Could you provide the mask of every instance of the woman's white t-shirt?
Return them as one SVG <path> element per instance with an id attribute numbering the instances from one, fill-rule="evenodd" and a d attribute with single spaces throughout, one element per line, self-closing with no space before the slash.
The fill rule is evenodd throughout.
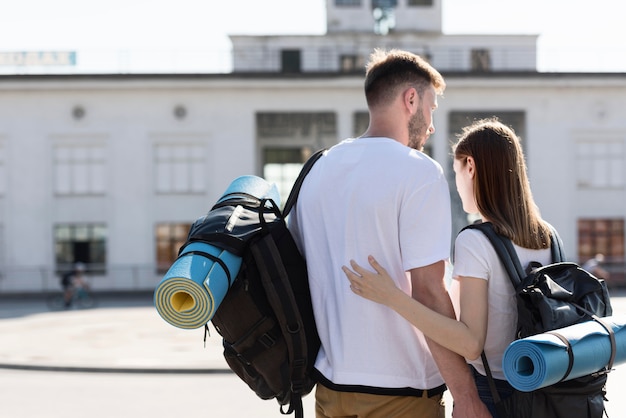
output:
<path id="1" fill-rule="evenodd" d="M 502 359 L 504 352 L 508 346 L 515 338 L 515 331 L 517 324 L 517 309 L 514 289 L 504 267 L 487 237 L 480 230 L 466 229 L 458 235 L 455 242 L 453 276 L 450 291 L 451 296 L 458 318 L 460 314 L 460 277 L 470 277 L 488 280 L 488 322 L 486 339 L 484 348 L 494 379 L 505 379 L 502 369 Z M 533 260 L 543 265 L 551 263 L 551 254 L 550 249 L 535 250 L 514 246 L 521 263 L 524 268 Z M 485 376 L 484 366 L 480 357 L 468 363 L 475 367 L 478 372 Z"/>

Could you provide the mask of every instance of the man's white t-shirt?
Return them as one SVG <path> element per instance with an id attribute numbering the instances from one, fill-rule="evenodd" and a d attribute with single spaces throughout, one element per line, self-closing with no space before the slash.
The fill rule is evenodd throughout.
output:
<path id="1" fill-rule="evenodd" d="M 468 229 L 460 232 L 455 241 L 453 279 L 450 290 L 451 297 L 458 316 L 460 312 L 460 286 L 459 277 L 471 277 L 488 280 L 488 325 L 484 351 L 494 378 L 505 380 L 502 368 L 502 360 L 504 352 L 508 346 L 515 338 L 515 332 L 517 324 L 517 307 L 514 289 L 504 267 L 487 237 L 479 230 Z M 524 268 L 532 261 L 537 261 L 543 265 L 551 263 L 551 254 L 550 249 L 533 250 L 520 247 L 513 244 L 521 264 Z M 481 374 L 485 376 L 485 372 L 481 357 L 469 362 Z"/>
<path id="2" fill-rule="evenodd" d="M 449 259 L 451 238 L 449 189 L 441 166 L 423 153 L 411 149 L 389 138 L 372 137 L 345 140 L 329 150 L 314 166 L 304 182 L 296 206 L 289 216 L 290 228 L 306 258 L 313 304 L 318 330 L 322 344 L 315 366 L 324 377 L 336 385 L 355 385 L 379 388 L 403 388 L 430 389 L 441 385 L 443 381 L 422 334 L 406 320 L 389 308 L 356 295 L 349 289 L 349 282 L 341 269 L 353 259 L 363 266 L 370 267 L 366 257 L 373 255 L 407 294 L 412 294 L 409 270 Z"/>

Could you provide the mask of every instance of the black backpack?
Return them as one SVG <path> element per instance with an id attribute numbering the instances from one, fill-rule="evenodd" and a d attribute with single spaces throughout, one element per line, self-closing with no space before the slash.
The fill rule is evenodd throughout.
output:
<path id="1" fill-rule="evenodd" d="M 487 236 L 504 266 L 515 289 L 518 315 L 516 339 L 550 331 L 568 345 L 568 341 L 553 330 L 595 319 L 605 328 L 611 338 L 612 356 L 606 369 L 589 375 L 567 380 L 573 361 L 570 349 L 570 368 L 558 383 L 529 392 L 515 391 L 512 397 L 501 400 L 496 390 L 486 357 L 483 352 L 482 358 L 490 388 L 501 418 L 571 418 L 575 417 L 601 418 L 604 412 L 605 384 L 615 356 L 615 338 L 613 330 L 599 318 L 613 314 L 606 282 L 583 269 L 578 264 L 566 261 L 561 242 L 556 230 L 552 229 L 551 242 L 552 264 L 544 266 L 531 262 L 527 269 L 523 269 L 510 239 L 496 233 L 491 222 L 468 225 L 465 229 L 478 229 Z"/>
<path id="2" fill-rule="evenodd" d="M 320 344 L 314 319 L 309 289 L 306 264 L 286 224 L 286 217 L 295 203 L 303 179 L 324 150 L 320 150 L 306 162 L 294 185 L 282 211 L 273 200 L 259 198 L 241 193 L 223 196 L 206 215 L 192 225 L 185 245 L 199 241 L 224 249 L 242 258 L 241 268 L 211 320 L 223 340 L 224 356 L 230 368 L 262 399 L 277 399 L 282 414 L 295 413 L 296 418 L 303 417 L 302 397 L 312 390 L 316 383 L 311 374 Z"/>

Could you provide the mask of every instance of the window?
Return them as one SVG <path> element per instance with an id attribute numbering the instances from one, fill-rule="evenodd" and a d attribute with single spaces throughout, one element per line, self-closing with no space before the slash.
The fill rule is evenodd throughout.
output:
<path id="1" fill-rule="evenodd" d="M 337 72 L 337 67 L 336 54 L 333 48 L 327 47 L 320 47 L 318 49 L 319 71 L 321 72 L 325 71 L 330 72 Z"/>
<path id="2" fill-rule="evenodd" d="M 263 177 L 270 183 L 276 184 L 280 197 L 280 205 L 284 206 L 293 185 L 304 163 L 312 153 L 311 149 L 307 147 L 299 148 L 268 148 L 263 149 Z"/>
<path id="3" fill-rule="evenodd" d="M 472 49 L 471 52 L 471 67 L 472 71 L 482 72 L 486 72 L 491 70 L 491 64 L 490 51 L 486 49 Z"/>
<path id="4" fill-rule="evenodd" d="M 178 256 L 178 251 L 186 241 L 191 225 L 190 223 L 161 223 L 156 225 L 155 230 L 157 271 L 160 275 L 166 273 Z"/>
<path id="5" fill-rule="evenodd" d="M 301 73 L 301 54 L 300 50 L 281 50 L 281 69 L 283 73 Z"/>
<path id="6" fill-rule="evenodd" d="M 624 219 L 578 219 L 578 253 L 579 261 L 583 262 L 592 257 L 596 254 L 601 253 L 608 259 L 624 259 Z"/>
<path id="7" fill-rule="evenodd" d="M 374 33 L 381 35 L 386 35 L 395 28 L 395 8 L 397 5 L 397 0 L 372 0 L 372 15 L 374 19 Z"/>
<path id="8" fill-rule="evenodd" d="M 336 134 L 336 115 L 330 112 L 312 113 L 286 112 L 284 113 L 276 112 L 266 112 L 262 113 L 258 113 L 256 118 L 257 128 L 257 134 L 262 141 L 267 141 L 278 140 L 282 141 L 317 140 L 322 136 L 329 136 L 334 137 Z"/>
<path id="9" fill-rule="evenodd" d="M 408 6 L 433 6 L 433 0 L 408 0 Z"/>
<path id="10" fill-rule="evenodd" d="M 105 225 L 101 224 L 59 224 L 54 227 L 55 251 L 56 257 L 57 271 L 67 271 L 71 269 L 73 264 L 77 262 L 82 262 L 87 266 L 87 270 L 91 272 L 104 272 L 106 261 L 106 241 L 107 229 Z"/>
<path id="11" fill-rule="evenodd" d="M 481 110 L 477 111 L 452 111 L 449 115 L 449 137 L 456 139 L 456 135 L 461 133 L 464 126 L 470 125 L 474 121 L 486 118 L 496 117 L 504 124 L 513 128 L 515 132 L 522 140 L 522 146 L 524 149 L 526 145 L 524 140 L 526 136 L 525 125 L 525 111 L 516 111 Z"/>
<path id="12" fill-rule="evenodd" d="M 286 200 L 289 192 L 303 164 L 312 153 L 322 148 L 328 148 L 337 142 L 336 114 L 331 112 L 265 112 L 256 114 L 256 133 L 259 145 L 259 159 L 260 175 L 270 182 L 276 184 L 279 190 L 282 205 Z"/>
<path id="13" fill-rule="evenodd" d="M 610 141 L 588 140 L 590 141 L 579 141 L 576 145 L 576 155 L 577 165 L 576 169 L 577 183 L 578 188 L 583 189 L 622 189 L 625 187 L 626 171 L 624 167 L 625 154 L 624 149 L 624 142 L 616 140 Z"/>
<path id="14" fill-rule="evenodd" d="M 361 0 L 335 0 L 335 5 L 338 6 L 360 6 L 361 4 Z"/>
<path id="15" fill-rule="evenodd" d="M 397 0 L 372 0 L 372 9 L 379 8 L 388 8 L 397 7 Z"/>
<path id="16" fill-rule="evenodd" d="M 205 192 L 205 167 L 206 163 L 205 148 L 202 144 L 161 144 L 154 145 L 155 171 L 155 184 L 156 192 L 161 194 L 192 193 L 199 194 Z"/>
<path id="17" fill-rule="evenodd" d="M 603 268 L 608 271 L 607 283 L 624 285 L 626 281 L 625 247 L 624 248 L 625 234 L 625 222 L 624 218 L 609 218 L 599 219 L 587 218 L 589 219 L 578 219 L 578 257 L 581 264 L 592 258 L 597 254 L 602 254 L 604 257 Z"/>
<path id="18" fill-rule="evenodd" d="M 340 55 L 340 68 L 341 72 L 347 73 L 354 72 L 363 72 L 365 67 L 364 57 L 355 55 Z"/>
<path id="19" fill-rule="evenodd" d="M 106 162 L 104 145 L 100 144 L 79 145 L 77 144 L 57 144 L 53 149 L 54 185 L 54 190 L 57 195 L 101 195 L 105 193 L 106 182 L 105 179 L 105 168 Z"/>

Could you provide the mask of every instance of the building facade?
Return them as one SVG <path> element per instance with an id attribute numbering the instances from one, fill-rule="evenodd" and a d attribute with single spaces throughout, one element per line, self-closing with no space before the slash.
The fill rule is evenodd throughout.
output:
<path id="1" fill-rule="evenodd" d="M 367 128 L 368 116 L 363 93 L 363 64 L 374 47 L 401 47 L 427 56 L 446 78 L 448 87 L 435 114 L 436 133 L 429 139 L 426 151 L 443 165 L 450 182 L 455 232 L 468 222 L 456 195 L 449 148 L 463 126 L 480 117 L 498 116 L 522 136 L 533 193 L 544 217 L 560 231 L 570 259 L 581 262 L 601 251 L 608 258 L 612 285 L 624 282 L 624 252 L 626 208 L 626 120 L 621 113 L 626 104 L 626 74 L 539 73 L 535 69 L 535 36 L 447 36 L 441 32 L 441 0 L 353 1 L 327 0 L 328 33 L 320 36 L 233 36 L 233 73 L 223 74 L 189 74 L 13 75 L 0 76 L 0 293 L 53 291 L 59 288 L 58 274 L 78 261 L 86 263 L 95 290 L 150 290 L 156 286 L 176 256 L 192 222 L 206 213 L 237 175 L 256 174 L 276 183 L 284 198 L 304 159 L 316 149 L 331 146 L 343 138 L 357 136 Z"/>

